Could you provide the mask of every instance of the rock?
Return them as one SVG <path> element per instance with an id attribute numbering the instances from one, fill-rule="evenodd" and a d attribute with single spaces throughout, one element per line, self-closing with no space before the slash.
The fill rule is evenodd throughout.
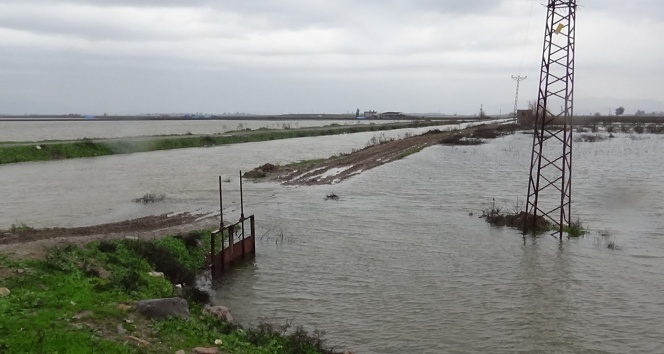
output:
<path id="1" fill-rule="evenodd" d="M 125 236 L 126 241 L 127 240 L 131 240 L 136 241 L 138 240 L 138 237 L 136 236 Z"/>
<path id="2" fill-rule="evenodd" d="M 5 297 L 11 294 L 11 291 L 7 288 L 6 287 L 2 287 L 1 289 L 0 287 L 0 297 Z"/>
<path id="3" fill-rule="evenodd" d="M 228 322 L 233 322 L 233 318 L 228 308 L 224 306 L 207 306 L 203 309 L 203 313 L 211 315 L 223 321 Z"/>
<path id="4" fill-rule="evenodd" d="M 149 271 L 149 275 L 152 277 L 158 277 L 162 278 L 164 277 L 164 273 L 162 272 L 151 271 L 150 273 Z"/>
<path id="5" fill-rule="evenodd" d="M 183 350 L 179 350 L 174 353 L 176 354 L 185 354 L 187 353 Z"/>
<path id="6" fill-rule="evenodd" d="M 123 335 L 127 333 L 127 330 L 123 328 L 122 324 L 118 324 L 117 327 L 117 331 L 119 335 Z"/>
<path id="7" fill-rule="evenodd" d="M 216 339 L 214 342 L 215 345 L 221 345 L 223 343 L 221 339 Z"/>
<path id="8" fill-rule="evenodd" d="M 193 349 L 193 353 L 198 354 L 217 354 L 218 352 L 217 348 L 209 348 L 197 347 Z"/>
<path id="9" fill-rule="evenodd" d="M 137 302 L 135 306 L 137 312 L 149 319 L 165 319 L 169 317 L 175 317 L 183 319 L 188 319 L 190 315 L 187 301 L 181 298 L 176 297 L 174 298 L 168 298 L 144 300 Z"/>
<path id="10" fill-rule="evenodd" d="M 17 269 L 16 272 L 18 274 L 22 274 L 26 271 L 23 269 Z"/>

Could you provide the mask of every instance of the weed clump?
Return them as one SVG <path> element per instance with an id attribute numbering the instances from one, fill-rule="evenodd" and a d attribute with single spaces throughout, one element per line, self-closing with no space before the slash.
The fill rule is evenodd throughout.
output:
<path id="1" fill-rule="evenodd" d="M 132 198 L 132 202 L 145 204 L 158 202 L 162 201 L 165 199 L 165 195 L 163 194 L 158 195 L 154 193 L 147 193 L 143 196 L 139 198 L 133 199 Z"/>
<path id="2" fill-rule="evenodd" d="M 200 247 L 202 243 L 203 233 L 199 231 L 193 231 L 183 235 L 181 234 L 173 236 L 175 238 L 181 240 L 188 249 L 194 249 Z"/>
<path id="3" fill-rule="evenodd" d="M 506 226 L 522 230 L 525 233 L 540 233 L 551 229 L 553 224 L 541 216 L 535 216 L 524 211 L 522 211 L 523 207 L 523 203 L 519 203 L 518 198 L 515 205 L 511 206 L 508 211 L 504 211 L 495 205 L 495 199 L 494 199 L 490 208 L 485 209 L 480 217 L 485 219 L 489 224 L 496 226 Z"/>
<path id="4" fill-rule="evenodd" d="M 266 178 L 268 173 L 276 171 L 279 168 L 273 164 L 267 163 L 243 174 L 243 177 L 248 178 L 256 179 L 259 178 Z"/>
<path id="5" fill-rule="evenodd" d="M 467 137 L 465 134 L 454 134 L 443 138 L 439 140 L 439 144 L 444 145 L 480 145 L 484 142 L 480 139 Z"/>
<path id="6" fill-rule="evenodd" d="M 17 222 L 16 224 L 12 224 L 10 231 L 13 232 L 29 231 L 34 230 L 34 228 L 22 222 Z"/>
<path id="7" fill-rule="evenodd" d="M 513 228 L 519 229 L 525 233 L 539 234 L 548 231 L 559 231 L 559 226 L 553 223 L 543 216 L 540 215 L 536 217 L 532 214 L 522 211 L 523 205 L 519 203 L 517 198 L 517 204 L 511 207 L 509 211 L 505 212 L 495 205 L 495 199 L 490 208 L 485 209 L 480 217 L 485 219 L 490 224 L 496 226 L 507 226 Z M 587 232 L 578 218 L 576 222 L 572 222 L 568 225 L 563 227 L 563 231 L 571 238 L 577 238 L 585 235 Z"/>
<path id="8" fill-rule="evenodd" d="M 130 240 L 123 240 L 122 243 L 124 247 L 133 252 L 141 258 L 146 260 L 156 270 L 164 273 L 165 277 L 170 280 L 173 284 L 193 284 L 195 281 L 195 270 L 189 269 L 180 261 L 175 253 L 169 249 L 156 242 L 138 240 L 134 241 Z"/>
<path id="9" fill-rule="evenodd" d="M 563 227 L 563 231 L 567 233 L 569 237 L 577 238 L 582 236 L 586 234 L 587 232 L 583 226 L 579 218 L 578 220 L 578 217 L 576 222 L 572 222 L 567 226 Z"/>
<path id="10" fill-rule="evenodd" d="M 324 332 L 315 329 L 311 334 L 301 326 L 297 326 L 291 331 L 292 325 L 289 321 L 283 325 L 276 325 L 263 322 L 255 328 L 247 330 L 247 338 L 249 342 L 257 346 L 276 346 L 279 348 L 275 353 L 303 354 L 310 353 L 312 348 L 319 353 L 329 354 L 342 353 L 329 348 L 328 349 L 323 338 Z"/>

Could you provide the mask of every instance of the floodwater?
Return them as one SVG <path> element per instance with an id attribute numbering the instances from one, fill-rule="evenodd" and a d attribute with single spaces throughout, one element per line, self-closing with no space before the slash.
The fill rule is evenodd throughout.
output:
<path id="1" fill-rule="evenodd" d="M 560 241 L 550 236 L 523 238 L 518 231 L 490 226 L 477 217 L 495 198 L 497 205 L 512 206 L 526 194 L 531 135 L 518 134 L 494 140 L 485 145 L 461 147 L 436 146 L 331 186 L 285 187 L 270 183 L 245 184 L 245 214 L 256 214 L 259 237 L 256 259 L 228 273 L 215 288 L 214 301 L 229 307 L 240 323 L 254 323 L 262 319 L 279 323 L 289 321 L 325 331 L 330 344 L 364 353 L 525 352 L 664 352 L 664 261 L 664 166 L 662 136 L 617 134 L 615 139 L 593 143 L 574 143 L 573 213 L 593 232 L 581 239 Z M 217 174 L 233 179 L 226 184 L 226 220 L 238 218 L 237 171 L 268 162 L 277 163 L 325 156 L 363 146 L 375 133 L 295 139 L 210 148 L 188 149 L 55 162 L 0 166 L 0 192 L 3 196 L 0 225 L 20 221 L 39 226 L 72 226 L 126 218 L 135 215 L 184 210 L 215 211 Z M 148 191 L 167 194 L 166 202 L 153 205 L 137 205 L 128 201 Z M 330 191 L 340 195 L 340 201 L 323 200 Z"/>
<path id="2" fill-rule="evenodd" d="M 173 121 L 169 120 L 147 121 L 130 120 L 124 121 L 102 121 L 98 120 L 80 121 L 4 121 L 0 120 L 0 142 L 13 141 L 72 140 L 87 138 L 114 138 L 161 135 L 208 134 L 218 134 L 234 130 L 266 128 L 272 129 L 299 128 L 324 126 L 332 124 L 348 125 L 353 124 L 390 123 L 395 121 L 322 120 L 190 120 L 181 120 Z"/>

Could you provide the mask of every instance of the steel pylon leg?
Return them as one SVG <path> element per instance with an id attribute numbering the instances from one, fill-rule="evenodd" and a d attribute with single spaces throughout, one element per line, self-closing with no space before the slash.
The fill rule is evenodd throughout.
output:
<path id="1" fill-rule="evenodd" d="M 561 241 L 565 226 L 571 222 L 572 168 L 572 132 L 576 16 L 577 6 L 575 0 L 549 0 L 540 78 L 539 91 L 534 123 L 534 130 L 526 210 L 528 214 L 527 223 L 533 225 L 541 218 L 545 218 L 556 224 Z"/>

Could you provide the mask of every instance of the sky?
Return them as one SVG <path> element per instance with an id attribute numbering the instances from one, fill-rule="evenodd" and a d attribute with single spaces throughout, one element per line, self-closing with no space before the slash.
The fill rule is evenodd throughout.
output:
<path id="1" fill-rule="evenodd" d="M 354 113 L 356 109 L 418 113 L 478 114 L 481 107 L 490 115 L 513 111 L 516 84 L 511 75 L 529 76 L 520 85 L 520 108 L 536 100 L 546 16 L 545 0 L 123 0 L 0 0 L 0 114 L 78 114 L 209 113 L 239 112 L 261 114 L 314 113 Z M 664 48 L 659 41 L 664 31 L 664 0 L 579 0 L 576 37 L 575 114 L 608 113 L 623 105 L 629 115 L 637 110 L 664 111 Z"/>

